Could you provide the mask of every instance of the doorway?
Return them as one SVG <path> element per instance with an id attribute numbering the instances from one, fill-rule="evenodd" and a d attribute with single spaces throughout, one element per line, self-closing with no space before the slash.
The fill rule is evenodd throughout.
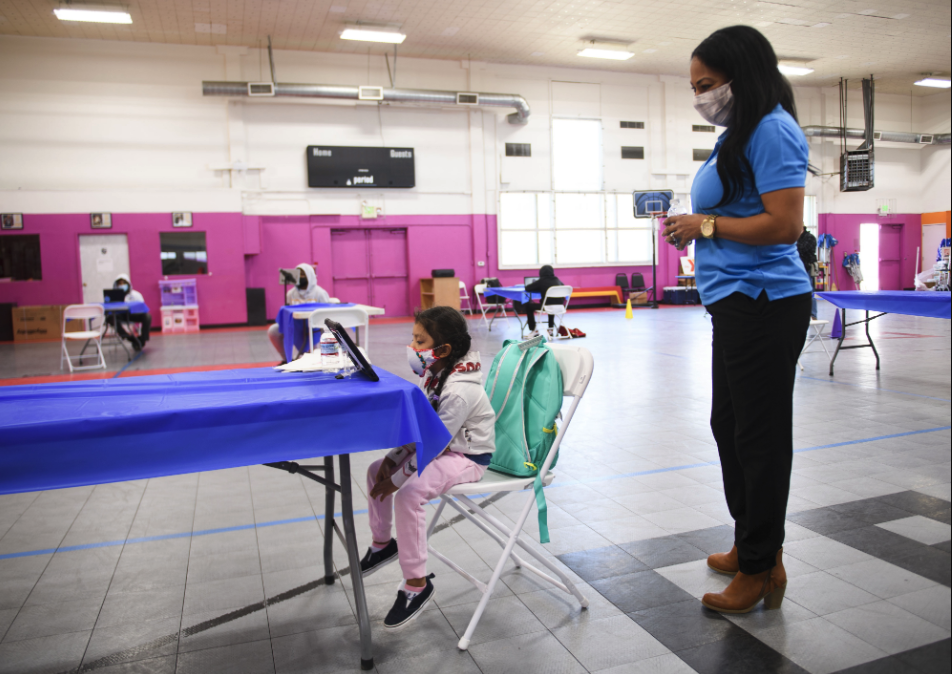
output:
<path id="1" fill-rule="evenodd" d="M 111 234 L 107 235 L 80 235 L 80 259 L 84 303 L 103 303 L 103 290 L 112 288 L 116 277 L 120 274 L 130 274 L 128 241 L 126 234 Z"/>
<path id="2" fill-rule="evenodd" d="M 903 224 L 882 224 L 879 230 L 879 290 L 901 290 L 903 282 L 901 277 L 903 237 Z M 905 279 L 907 287 L 912 285 L 912 279 Z"/>
<path id="3" fill-rule="evenodd" d="M 860 227 L 860 263 L 863 279 L 860 289 L 864 291 L 879 291 L 879 245 L 880 227 L 878 223 L 862 223 Z"/>
<path id="4" fill-rule="evenodd" d="M 946 226 L 943 222 L 938 224 L 926 224 L 922 226 L 921 264 L 918 271 L 927 271 L 933 268 L 937 258 L 938 250 L 942 240 L 946 238 Z"/>
<path id="5" fill-rule="evenodd" d="M 333 263 L 333 295 L 343 302 L 351 302 L 384 308 L 386 316 L 410 316 L 408 293 L 407 229 L 376 228 L 372 229 L 331 230 L 331 248 Z"/>

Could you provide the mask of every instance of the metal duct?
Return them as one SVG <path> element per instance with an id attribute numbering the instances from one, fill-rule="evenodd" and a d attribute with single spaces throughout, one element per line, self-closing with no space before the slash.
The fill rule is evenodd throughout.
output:
<path id="1" fill-rule="evenodd" d="M 284 83 L 274 83 L 274 97 L 293 97 L 359 100 L 359 88 L 355 86 Z M 428 90 L 396 89 L 383 89 L 383 100 L 389 102 L 441 106 L 457 106 L 457 92 Z M 526 124 L 531 111 L 527 102 L 522 96 L 513 94 L 479 93 L 479 106 L 490 107 L 514 107 L 516 112 L 506 116 L 510 124 Z M 248 97 L 248 82 L 203 81 L 203 96 Z"/>
<path id="2" fill-rule="evenodd" d="M 950 145 L 950 134 L 927 134 L 884 131 L 875 133 L 875 140 L 879 141 L 923 145 Z M 807 137 L 840 138 L 840 129 L 836 127 L 807 126 L 801 128 Z M 847 139 L 866 140 L 865 131 L 861 129 L 846 129 Z"/>

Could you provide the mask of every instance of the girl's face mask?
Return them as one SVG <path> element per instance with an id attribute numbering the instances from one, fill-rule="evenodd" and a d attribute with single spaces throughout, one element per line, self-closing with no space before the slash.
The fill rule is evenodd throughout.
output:
<path id="1" fill-rule="evenodd" d="M 428 369 L 441 358 L 435 355 L 435 349 L 416 350 L 411 346 L 407 346 L 407 351 L 408 363 L 416 375 L 423 377 Z"/>
<path id="2" fill-rule="evenodd" d="M 717 88 L 695 96 L 693 103 L 695 108 L 702 117 L 709 123 L 716 126 L 727 126 L 733 106 L 733 96 L 730 82 Z"/>

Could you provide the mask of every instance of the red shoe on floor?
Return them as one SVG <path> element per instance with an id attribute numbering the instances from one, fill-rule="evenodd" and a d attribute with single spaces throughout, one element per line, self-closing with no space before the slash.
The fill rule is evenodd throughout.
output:
<path id="1" fill-rule="evenodd" d="M 569 331 L 573 338 L 582 338 L 586 337 L 586 333 L 584 333 L 580 330 L 576 328 Z"/>
<path id="2" fill-rule="evenodd" d="M 570 331 L 564 326 L 559 326 L 557 333 L 559 337 L 571 339 L 575 335 L 572 335 Z"/>

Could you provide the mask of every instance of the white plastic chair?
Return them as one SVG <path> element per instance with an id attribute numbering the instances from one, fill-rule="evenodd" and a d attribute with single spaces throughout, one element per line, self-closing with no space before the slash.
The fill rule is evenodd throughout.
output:
<path id="1" fill-rule="evenodd" d="M 537 317 L 542 316 L 547 321 L 549 316 L 553 315 L 557 317 L 556 326 L 551 337 L 554 339 L 570 339 L 570 337 L 563 337 L 559 336 L 559 329 L 562 325 L 563 318 L 567 311 L 568 306 L 573 289 L 571 286 L 553 286 L 547 290 L 541 306 L 537 313 Z M 545 303 L 550 299 L 564 298 L 564 303 L 549 305 Z"/>
<path id="2" fill-rule="evenodd" d="M 459 280 L 461 312 L 467 312 L 471 314 L 473 313 L 470 296 L 469 297 L 467 287 L 464 281 Z M 465 300 L 465 307 L 462 305 Z"/>
<path id="3" fill-rule="evenodd" d="M 326 318 L 330 318 L 346 328 L 356 327 L 360 330 L 358 334 L 358 341 L 362 343 L 365 351 L 369 351 L 369 318 L 367 313 L 364 309 L 357 307 L 344 307 L 340 308 L 328 308 L 316 309 L 308 317 L 309 350 L 314 351 L 314 329 L 326 329 L 324 322 Z"/>
<path id="4" fill-rule="evenodd" d="M 810 324 L 810 331 L 806 342 L 801 352 L 800 357 L 809 349 L 812 344 L 818 342 L 823 349 L 829 359 L 832 360 L 832 356 L 823 338 L 824 327 L 830 323 L 826 320 L 811 319 Z M 804 371 L 804 367 L 798 357 L 798 364 L 801 371 Z"/>
<path id="5" fill-rule="evenodd" d="M 509 317 L 506 311 L 508 301 L 499 304 L 487 303 L 484 294 L 487 287 L 486 284 L 475 284 L 474 289 L 478 307 L 482 315 L 482 322 L 491 330 L 490 320 L 487 316 L 487 310 L 495 316 L 501 313 L 502 317 L 506 318 L 508 323 Z"/>
<path id="6" fill-rule="evenodd" d="M 62 325 L 61 356 L 60 368 L 62 369 L 64 361 L 68 364 L 70 373 L 80 370 L 103 369 L 107 368 L 102 348 L 102 339 L 106 326 L 104 309 L 102 305 L 94 304 L 83 304 L 81 305 L 70 305 L 64 308 Z M 85 341 L 83 352 L 92 342 L 95 346 L 97 353 L 90 356 L 86 356 L 82 353 L 76 356 L 70 356 L 67 346 L 67 341 Z M 85 330 L 76 332 L 66 332 L 66 325 L 69 320 L 83 320 Z M 97 365 L 82 366 L 82 360 L 86 357 L 97 357 Z M 73 366 L 73 360 L 78 360 L 80 364 Z"/>
<path id="7" fill-rule="evenodd" d="M 483 595 L 458 646 L 462 650 L 466 650 L 507 561 L 511 558 L 517 568 L 523 568 L 559 589 L 576 597 L 584 609 L 588 606 L 588 601 L 559 567 L 521 539 L 522 528 L 536 504 L 532 491 L 535 478 L 518 478 L 487 470 L 480 482 L 456 485 L 440 498 L 440 503 L 427 531 L 429 552 L 472 583 Z M 429 541 L 446 505 L 454 509 L 495 540 L 503 549 L 489 582 L 484 584 L 434 548 Z M 563 380 L 563 395 L 572 399 L 556 438 L 540 470 L 542 482 L 547 487 L 556 477 L 549 469 L 591 378 L 594 362 L 591 353 L 585 347 L 556 344 L 546 344 L 558 361 Z M 469 497 L 477 495 L 527 491 L 531 494 L 511 529 L 493 515 L 487 512 Z M 528 563 L 513 551 L 516 544 L 558 577 L 553 577 Z"/>

